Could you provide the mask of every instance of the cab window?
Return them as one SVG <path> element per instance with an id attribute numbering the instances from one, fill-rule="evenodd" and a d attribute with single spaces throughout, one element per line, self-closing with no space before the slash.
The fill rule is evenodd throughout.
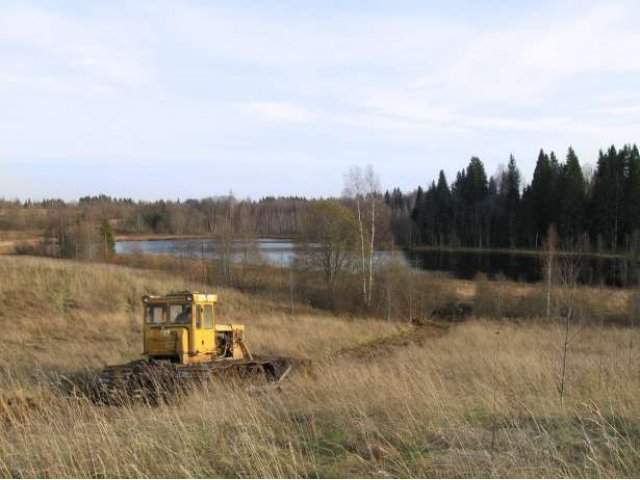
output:
<path id="1" fill-rule="evenodd" d="M 158 324 L 163 323 L 163 306 L 154 306 L 150 305 L 146 307 L 145 318 L 145 322 L 149 324 Z"/>
<path id="2" fill-rule="evenodd" d="M 196 321 L 196 328 L 200 329 L 201 327 L 202 329 L 202 312 L 203 308 L 202 306 L 198 306 L 197 308 Z"/>
<path id="3" fill-rule="evenodd" d="M 206 305 L 204 308 L 204 328 L 210 329 L 213 328 L 213 307 L 210 305 Z"/>
<path id="4" fill-rule="evenodd" d="M 191 319 L 192 308 L 191 304 L 174 304 L 169 306 L 169 319 L 170 323 L 186 324 L 190 323 Z"/>

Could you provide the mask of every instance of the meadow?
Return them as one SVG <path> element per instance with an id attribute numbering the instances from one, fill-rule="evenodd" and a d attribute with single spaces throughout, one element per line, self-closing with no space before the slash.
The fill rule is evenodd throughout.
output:
<path id="1" fill-rule="evenodd" d="M 404 316 L 387 320 L 336 314 L 298 303 L 293 310 L 286 297 L 207 286 L 181 275 L 133 267 L 26 257 L 0 257 L 0 475 L 9 477 L 637 477 L 640 472 L 640 335 L 635 324 L 640 298 L 636 291 L 585 287 L 559 288 L 553 292 L 554 316 L 544 316 L 544 287 L 505 282 L 434 280 L 434 294 L 424 296 L 431 304 L 419 322 L 409 322 Z M 245 323 L 253 351 L 308 357 L 314 361 L 313 375 L 291 375 L 277 388 L 254 394 L 245 384 L 211 383 L 176 402 L 156 407 L 133 405 L 126 407 L 97 406 L 83 396 L 71 396 L 65 387 L 79 373 L 91 374 L 104 366 L 134 359 L 141 352 L 141 294 L 185 289 L 217 292 L 221 301 L 217 321 Z M 454 298 L 473 306 L 469 315 L 453 319 L 437 315 Z"/>

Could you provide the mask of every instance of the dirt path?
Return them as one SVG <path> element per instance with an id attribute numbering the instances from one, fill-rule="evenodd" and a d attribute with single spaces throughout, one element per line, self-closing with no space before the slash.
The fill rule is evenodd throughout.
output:
<path id="1" fill-rule="evenodd" d="M 449 324 L 431 321 L 420 325 L 412 326 L 410 330 L 400 333 L 381 337 L 362 343 L 341 348 L 332 353 L 329 357 L 330 359 L 341 358 L 345 358 L 370 359 L 391 354 L 410 345 L 422 346 L 427 341 L 444 335 L 449 330 Z"/>

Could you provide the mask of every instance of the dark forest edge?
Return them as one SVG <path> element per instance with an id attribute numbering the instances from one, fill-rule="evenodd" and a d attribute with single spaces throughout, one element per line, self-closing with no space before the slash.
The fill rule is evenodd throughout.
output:
<path id="1" fill-rule="evenodd" d="M 508 248 L 489 248 L 467 247 L 446 247 L 440 246 L 418 245 L 404 248 L 408 251 L 415 252 L 438 252 L 458 254 L 460 253 L 473 254 L 499 254 L 519 256 L 527 256 L 544 257 L 548 255 L 548 251 L 544 249 L 540 249 L 536 250 L 532 249 L 516 248 L 512 249 Z M 580 257 L 589 257 L 609 259 L 625 258 L 627 255 L 623 253 L 599 252 L 572 250 L 562 250 L 561 255 L 569 257 L 573 256 Z"/>
<path id="2" fill-rule="evenodd" d="M 400 212 L 394 216 L 396 237 L 404 235 L 403 243 L 410 245 L 446 247 L 501 248 L 524 250 L 539 250 L 545 246 L 551 225 L 558 235 L 558 243 L 564 250 L 584 252 L 606 252 L 637 251 L 640 244 L 640 155 L 636 145 L 626 145 L 618 151 L 613 145 L 605 152 L 600 150 L 597 165 L 593 171 L 584 171 L 573 149 L 569 148 L 564 162 L 560 162 L 552 151 L 549 155 L 540 149 L 531 184 L 523 186 L 515 158 L 511 156 L 506 166 L 488 178 L 480 158 L 472 157 L 467 168 L 457 173 L 455 181 L 449 186 L 444 172 L 424 190 L 419 186 L 414 197 L 407 199 L 397 188 L 385 198 L 392 210 Z M 404 220 L 408 214 L 411 222 Z"/>

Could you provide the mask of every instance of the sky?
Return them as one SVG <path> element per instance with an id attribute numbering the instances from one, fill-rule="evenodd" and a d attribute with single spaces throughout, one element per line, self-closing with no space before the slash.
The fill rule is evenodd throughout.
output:
<path id="1" fill-rule="evenodd" d="M 554 150 L 562 160 L 571 144 L 584 164 L 594 164 L 600 148 L 640 141 L 640 2 L 634 1 L 376 1 L 206 1 L 202 0 L 22 1 L 0 0 L 0 198 L 62 198 L 68 200 L 101 193 L 137 199 L 181 199 L 232 194 L 240 198 L 273 195 L 330 196 L 341 194 L 344 174 L 352 165 L 373 165 L 383 188 L 411 190 L 436 178 L 441 168 L 451 181 L 475 154 L 492 174 L 514 154 L 526 181 L 530 181 L 539 149 Z"/>

